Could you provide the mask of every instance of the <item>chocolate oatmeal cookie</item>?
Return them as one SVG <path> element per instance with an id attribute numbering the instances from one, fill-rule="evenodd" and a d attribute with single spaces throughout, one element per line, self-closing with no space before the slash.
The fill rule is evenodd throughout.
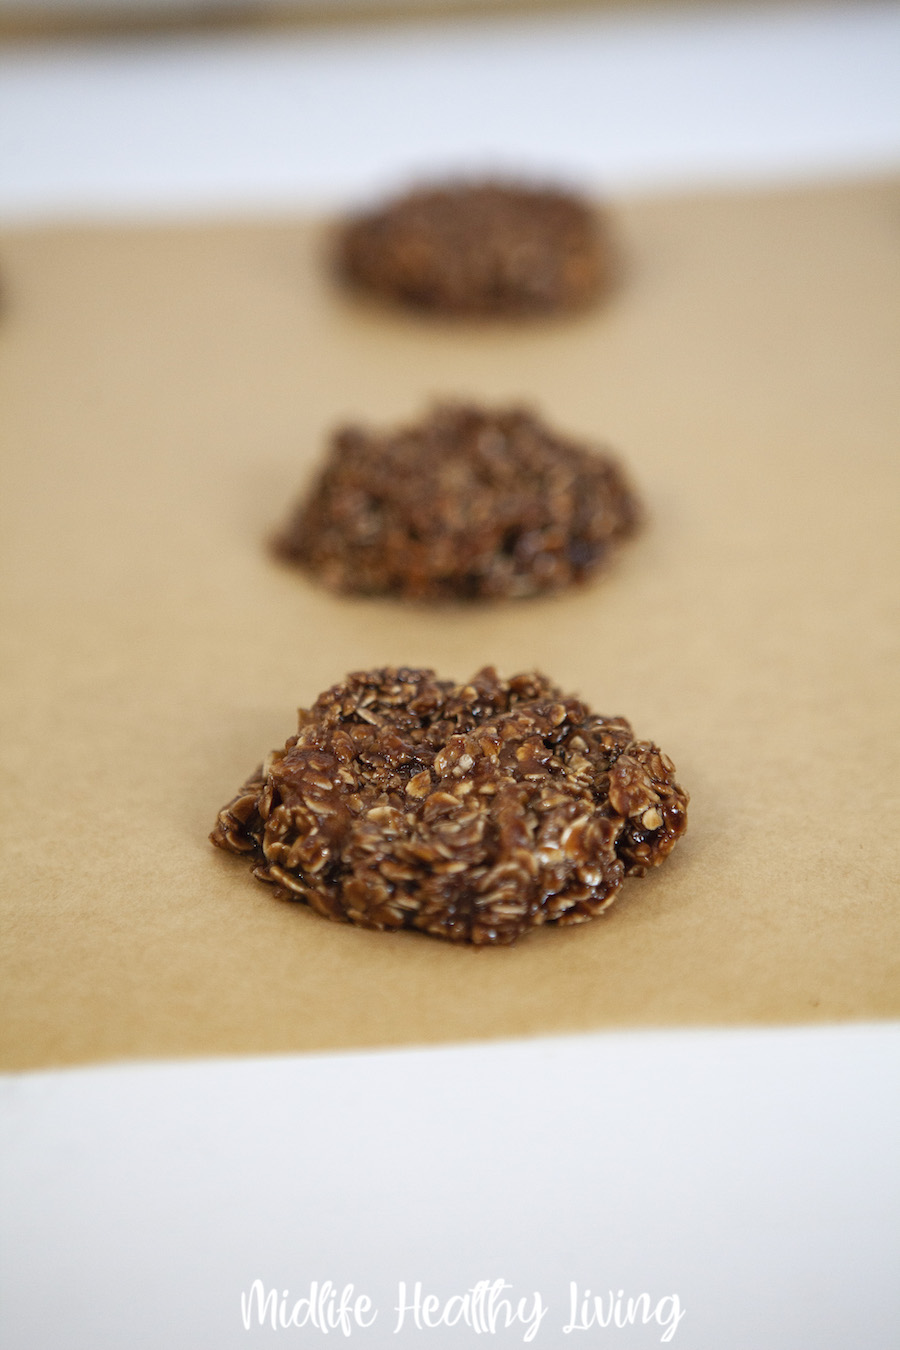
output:
<path id="1" fill-rule="evenodd" d="M 268 758 L 220 813 L 210 840 L 220 847 L 250 857 L 255 877 L 276 887 L 283 898 L 303 901 L 327 918 L 377 929 L 413 928 L 438 937 L 477 944 L 508 944 L 536 925 L 582 923 L 605 910 L 624 880 L 662 862 L 686 828 L 687 793 L 675 783 L 673 763 L 653 743 L 637 740 L 625 718 L 599 716 L 536 672 L 502 680 L 492 668 L 483 669 L 466 685 L 437 679 L 431 670 L 388 668 L 352 674 L 299 714 L 299 732 Z"/>
<path id="2" fill-rule="evenodd" d="M 597 299 L 611 284 L 614 269 L 607 221 L 595 206 L 565 191 L 490 181 L 453 183 L 419 189 L 347 224 L 338 242 L 338 270 L 345 281 L 372 294 L 415 309 L 459 316 L 522 316 L 563 312 L 580 308 Z"/>
<path id="3" fill-rule="evenodd" d="M 616 460 L 554 432 L 525 409 L 491 411 L 472 406 L 440 406 L 420 424 L 380 435 L 349 426 L 337 432 L 320 475 L 273 546 L 282 558 L 301 565 L 334 590 L 360 594 L 390 594 L 417 601 L 522 597 L 561 589 L 588 580 L 635 529 L 639 513 L 636 498 Z"/>

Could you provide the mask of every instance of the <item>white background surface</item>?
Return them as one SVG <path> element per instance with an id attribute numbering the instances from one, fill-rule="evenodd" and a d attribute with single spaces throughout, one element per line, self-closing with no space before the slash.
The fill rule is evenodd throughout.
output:
<path id="1" fill-rule="evenodd" d="M 76 214 L 137 215 L 287 209 L 344 200 L 443 167 L 488 165 L 560 173 L 612 191 L 869 172 L 900 166 L 900 4 L 857 4 L 830 6 L 770 6 L 613 11 L 540 18 L 403 25 L 320 32 L 11 47 L 0 53 L 0 214 L 8 219 Z"/>
<path id="2" fill-rule="evenodd" d="M 685 1314 L 670 1344 L 689 1350 L 886 1350 L 897 1343 L 900 1180 L 896 1164 L 900 1027 L 848 1027 L 843 1029 L 620 1034 L 457 1049 L 103 1069 L 23 1076 L 4 1085 L 4 1346 L 38 1350 L 237 1346 L 263 1343 L 317 1345 L 325 1338 L 311 1327 L 244 1330 L 240 1300 L 257 1278 L 298 1300 L 313 1280 L 352 1283 L 380 1309 L 375 1325 L 350 1338 L 362 1347 L 523 1345 L 522 1328 L 479 1339 L 469 1328 L 394 1331 L 398 1282 L 421 1282 L 442 1301 L 482 1280 L 506 1279 L 517 1298 L 539 1291 L 550 1308 L 532 1344 L 641 1347 L 661 1344 L 659 1324 L 564 1334 L 571 1280 L 597 1294 L 678 1295 Z"/>
<path id="3" fill-rule="evenodd" d="M 0 1341 L 11 1350 L 107 1350 L 320 1342 L 315 1329 L 244 1331 L 239 1296 L 258 1277 L 298 1298 L 325 1278 L 371 1293 L 381 1316 L 356 1342 L 370 1346 L 475 1344 L 470 1329 L 393 1333 L 397 1282 L 420 1279 L 444 1299 L 481 1279 L 506 1278 L 520 1296 L 539 1290 L 550 1307 L 535 1345 L 659 1345 L 659 1326 L 561 1334 L 570 1279 L 600 1294 L 678 1294 L 686 1314 L 671 1343 L 695 1350 L 882 1350 L 900 1342 L 897 1144 L 900 1028 L 888 1026 L 765 1032 L 642 1033 L 421 1052 L 94 1069 L 3 1077 Z M 270 36 L 11 46 L 0 52 L 0 213 L 8 221 L 287 210 L 356 198 L 422 170 L 462 165 L 552 170 L 615 191 L 863 173 L 900 167 L 900 7 L 894 4 L 607 13 Z M 521 1329 L 487 1343 L 521 1344 Z"/>

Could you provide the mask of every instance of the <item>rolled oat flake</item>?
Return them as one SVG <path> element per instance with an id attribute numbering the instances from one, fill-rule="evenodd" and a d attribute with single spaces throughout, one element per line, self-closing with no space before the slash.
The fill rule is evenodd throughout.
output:
<path id="1" fill-rule="evenodd" d="M 379 930 L 410 928 L 457 942 L 507 945 L 535 926 L 586 922 L 609 907 L 623 881 L 663 862 L 685 829 L 688 794 L 676 783 L 672 761 L 651 742 L 638 740 L 625 718 L 594 715 L 579 698 L 564 694 L 538 672 L 502 679 L 488 666 L 463 685 L 438 679 L 430 669 L 385 668 L 351 674 L 299 713 L 299 732 L 268 757 L 220 813 L 210 840 L 223 849 L 249 856 L 255 877 L 272 885 L 281 898 L 305 902 L 324 917 Z"/>

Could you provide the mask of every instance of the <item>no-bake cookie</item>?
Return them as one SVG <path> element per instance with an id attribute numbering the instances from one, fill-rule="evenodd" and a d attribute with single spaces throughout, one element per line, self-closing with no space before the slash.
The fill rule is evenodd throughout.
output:
<path id="1" fill-rule="evenodd" d="M 431 670 L 387 668 L 353 674 L 318 697 L 312 709 L 299 712 L 299 732 L 270 756 L 219 814 L 211 842 L 251 859 L 255 877 L 276 887 L 283 898 L 304 901 L 324 917 L 376 929 L 412 928 L 460 943 L 507 944 L 537 925 L 582 923 L 607 909 L 626 876 L 639 876 L 665 859 L 686 827 L 687 793 L 676 783 L 673 762 L 650 742 L 637 739 L 625 718 L 600 716 L 535 672 L 502 680 L 492 668 L 483 669 L 466 685 L 437 679 Z"/>
<path id="2" fill-rule="evenodd" d="M 634 530 L 640 516 L 637 499 L 616 459 L 553 431 L 529 411 L 518 408 L 491 410 L 465 405 L 440 406 L 419 424 L 380 434 L 348 426 L 335 434 L 325 466 L 274 545 L 280 557 L 303 566 L 333 590 L 361 594 L 390 594 L 417 601 L 519 597 L 554 591 L 588 580 Z"/>
<path id="3" fill-rule="evenodd" d="M 418 189 L 348 223 L 340 236 L 337 253 L 339 273 L 345 281 L 374 295 L 415 309 L 459 316 L 509 316 L 554 313 L 577 309 L 597 299 L 610 285 L 615 269 L 606 218 L 597 207 L 566 191 L 490 181 L 458 182 Z"/>

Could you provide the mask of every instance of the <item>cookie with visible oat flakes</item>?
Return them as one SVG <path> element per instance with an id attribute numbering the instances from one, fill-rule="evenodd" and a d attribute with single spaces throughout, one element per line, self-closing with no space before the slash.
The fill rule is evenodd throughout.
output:
<path id="1" fill-rule="evenodd" d="M 251 857 L 256 878 L 274 885 L 283 898 L 304 901 L 325 917 L 379 930 L 410 928 L 458 942 L 507 945 L 535 926 L 582 923 L 608 908 L 626 876 L 639 876 L 666 858 L 686 828 L 688 794 L 675 782 L 673 762 L 650 742 L 637 740 L 625 718 L 599 716 L 536 672 L 502 680 L 492 668 L 483 669 L 466 685 L 437 679 L 432 670 L 386 668 L 353 674 L 321 695 L 311 710 L 301 710 L 299 732 L 268 758 L 220 813 L 210 840 L 221 848 Z"/>
<path id="2" fill-rule="evenodd" d="M 332 589 L 344 593 L 392 595 L 412 601 L 491 600 L 551 593 L 586 581 L 603 568 L 639 524 L 638 499 L 616 458 L 555 431 L 523 408 L 487 409 L 472 405 L 445 404 L 417 424 L 380 434 L 349 426 L 338 431 L 319 475 L 274 544 L 278 556 L 300 565 Z"/>

